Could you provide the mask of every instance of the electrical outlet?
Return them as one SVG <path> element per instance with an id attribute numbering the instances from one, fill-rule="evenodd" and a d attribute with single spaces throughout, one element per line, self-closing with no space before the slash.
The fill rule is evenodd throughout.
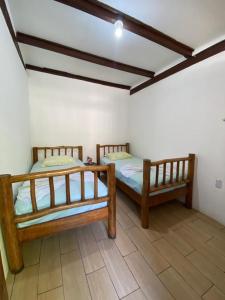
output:
<path id="1" fill-rule="evenodd" d="M 215 185 L 216 188 L 221 189 L 222 189 L 223 184 L 222 180 L 218 179 L 217 178 Z"/>

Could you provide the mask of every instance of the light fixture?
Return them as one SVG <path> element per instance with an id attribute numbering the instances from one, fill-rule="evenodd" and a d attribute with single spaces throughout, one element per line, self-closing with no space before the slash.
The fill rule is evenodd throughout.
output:
<path id="1" fill-rule="evenodd" d="M 121 20 L 117 20 L 114 24 L 115 28 L 115 34 L 117 38 L 120 38 L 122 36 L 123 30 L 123 22 Z"/>

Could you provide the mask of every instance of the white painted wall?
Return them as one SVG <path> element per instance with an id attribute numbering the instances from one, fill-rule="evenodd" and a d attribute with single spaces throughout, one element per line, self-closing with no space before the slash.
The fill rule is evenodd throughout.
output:
<path id="1" fill-rule="evenodd" d="M 146 158 L 155 159 L 177 156 L 182 156 L 192 152 L 197 154 L 198 158 L 196 175 L 194 189 L 194 207 L 225 224 L 225 124 L 222 120 L 225 116 L 225 54 L 224 52 L 168 78 L 135 94 L 130 98 L 129 117 L 130 140 L 132 147 L 132 151 L 136 154 Z M 223 189 L 215 189 L 215 183 L 216 179 L 223 179 Z"/>
<path id="2" fill-rule="evenodd" d="M 14 174 L 26 172 L 30 168 L 31 155 L 29 120 L 28 86 L 27 81 L 27 76 L 16 50 L 3 17 L 1 10 L 0 11 L 0 81 L 0 174 Z M 5 274 L 7 274 L 8 269 L 2 238 L 0 234 L 0 250 L 2 255 Z"/>
<path id="3" fill-rule="evenodd" d="M 84 160 L 87 155 L 95 158 L 96 143 L 115 143 L 126 142 L 128 133 L 127 128 L 128 103 L 129 97 L 128 91 L 85 82 L 32 71 L 29 71 L 29 91 L 30 105 L 31 127 L 31 137 L 33 146 L 57 145 L 83 145 L 84 149 Z"/>

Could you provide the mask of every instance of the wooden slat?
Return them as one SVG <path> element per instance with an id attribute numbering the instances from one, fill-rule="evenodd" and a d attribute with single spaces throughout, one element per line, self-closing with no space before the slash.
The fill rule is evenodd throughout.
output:
<path id="1" fill-rule="evenodd" d="M 70 204 L 69 205 L 67 204 L 58 205 L 54 207 L 49 209 L 50 208 L 40 210 L 35 213 L 23 214 L 25 215 L 17 216 L 14 220 L 15 224 L 25 222 L 27 221 L 36 219 L 49 214 L 52 213 L 65 210 L 71 208 L 79 207 L 92 204 L 96 204 L 109 201 L 109 197 L 102 197 L 104 198 L 99 198 L 95 200 L 91 199 L 86 199 L 84 202 L 83 200 L 79 201 L 74 201 Z"/>
<path id="2" fill-rule="evenodd" d="M 176 175 L 176 181 L 179 182 L 179 177 L 180 165 L 180 161 L 177 162 Z"/>
<path id="3" fill-rule="evenodd" d="M 165 189 L 173 187 L 178 187 L 182 184 L 189 183 L 189 180 L 188 179 L 182 182 L 175 182 L 171 184 L 167 184 L 160 186 L 159 186 L 156 188 L 151 187 L 151 193 Z"/>
<path id="4" fill-rule="evenodd" d="M 95 171 L 102 172 L 107 171 L 109 170 L 109 166 L 105 165 L 99 165 L 95 166 L 87 166 L 75 167 L 66 169 L 51 171 L 39 172 L 26 174 L 11 176 L 10 179 L 10 183 L 14 183 L 23 181 L 27 181 L 33 179 L 37 179 L 46 178 L 52 176 L 64 176 L 67 174 L 71 174 L 78 173 L 84 171 Z"/>
<path id="5" fill-rule="evenodd" d="M 170 182 L 172 185 L 173 181 L 173 162 L 171 162 L 170 165 Z"/>
<path id="6" fill-rule="evenodd" d="M 36 200 L 35 185 L 35 181 L 36 180 L 32 179 L 30 181 L 30 192 L 31 198 L 32 208 L 33 212 L 37 212 L 37 205 Z"/>
<path id="7" fill-rule="evenodd" d="M 167 163 L 171 163 L 171 162 L 175 163 L 175 162 L 184 160 L 189 161 L 192 159 L 188 157 L 181 157 L 179 158 L 173 158 L 167 159 L 156 161 L 151 162 L 151 166 L 161 165 L 162 164 Z"/>
<path id="8" fill-rule="evenodd" d="M 183 160 L 182 163 L 182 181 L 184 181 L 185 177 L 185 160 Z"/>
<path id="9" fill-rule="evenodd" d="M 24 227 L 26 228 L 20 228 L 18 231 L 18 238 L 20 242 L 22 242 L 38 238 L 49 235 L 55 234 L 65 230 L 69 230 L 75 228 L 75 227 L 79 227 L 92 223 L 95 221 L 103 220 L 108 218 L 108 207 L 104 207 L 104 208 L 97 209 L 89 212 L 62 218 L 38 224 L 34 226 Z M 93 203 L 93 198 L 92 201 Z"/>
<path id="10" fill-rule="evenodd" d="M 94 198 L 97 199 L 98 197 L 98 176 L 97 172 L 94 172 Z"/>
<path id="11" fill-rule="evenodd" d="M 69 204 L 71 203 L 70 188 L 70 181 L 69 174 L 67 174 L 66 176 L 65 174 L 66 188 L 66 203 Z"/>
<path id="12" fill-rule="evenodd" d="M 55 197 L 54 184 L 53 177 L 49 177 L 49 181 L 50 193 L 50 204 L 51 208 L 55 207 Z"/>
<path id="13" fill-rule="evenodd" d="M 165 162 L 163 165 L 163 180 L 162 184 L 165 185 L 166 181 L 166 168 L 167 164 Z"/>
<path id="14" fill-rule="evenodd" d="M 44 156 L 46 159 L 47 150 L 48 149 L 44 149 Z"/>
<path id="15" fill-rule="evenodd" d="M 159 165 L 157 165 L 156 167 L 156 171 L 155 175 L 156 173 L 155 178 L 155 187 L 158 187 L 158 183 L 159 171 Z"/>
<path id="16" fill-rule="evenodd" d="M 80 172 L 81 182 L 81 200 L 83 201 L 85 198 L 85 192 L 84 177 L 84 172 L 82 172 L 84 171 Z"/>
<path id="17" fill-rule="evenodd" d="M 54 153 L 54 149 L 52 147 L 51 152 L 52 157 Z"/>

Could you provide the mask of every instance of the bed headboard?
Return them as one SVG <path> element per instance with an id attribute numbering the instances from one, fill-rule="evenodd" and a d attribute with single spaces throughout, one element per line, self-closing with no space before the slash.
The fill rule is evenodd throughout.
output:
<path id="1" fill-rule="evenodd" d="M 82 161 L 83 159 L 83 147 L 81 146 L 55 146 L 51 147 L 48 146 L 44 147 L 34 147 L 32 148 L 33 152 L 33 164 L 37 162 L 41 156 L 42 157 L 45 158 L 50 156 L 57 155 L 67 155 L 72 157 L 76 157 L 76 155 L 78 159 Z"/>
<path id="2" fill-rule="evenodd" d="M 100 160 L 101 156 L 103 156 L 108 153 L 124 151 L 126 151 L 128 154 L 130 150 L 130 144 L 128 143 L 124 143 L 126 144 L 113 144 L 103 145 L 97 144 L 96 147 L 96 156 L 97 164 L 100 164 Z"/>

